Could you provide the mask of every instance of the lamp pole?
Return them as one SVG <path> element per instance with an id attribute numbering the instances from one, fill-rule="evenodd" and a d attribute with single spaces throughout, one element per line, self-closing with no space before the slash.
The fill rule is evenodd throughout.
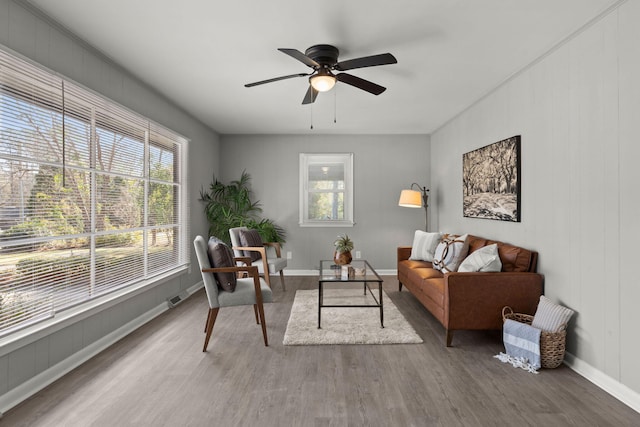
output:
<path id="1" fill-rule="evenodd" d="M 427 212 L 428 204 L 428 196 L 427 192 L 430 191 L 425 187 L 421 187 L 423 204 L 425 211 L 425 231 L 428 231 L 428 210 Z M 419 184 L 418 187 L 420 188 Z"/>
<path id="2" fill-rule="evenodd" d="M 414 182 L 415 183 L 412 183 L 410 188 L 413 189 L 415 185 L 422 193 L 422 198 L 423 206 L 425 210 L 425 231 L 428 231 L 428 210 L 427 212 L 428 204 L 428 196 L 427 192 L 430 190 L 425 187 L 426 186 L 421 186 L 418 184 Z"/>
<path id="3" fill-rule="evenodd" d="M 399 202 L 399 206 L 414 208 L 420 208 L 422 205 L 425 209 L 425 231 L 428 231 L 428 196 L 427 192 L 430 191 L 425 187 L 420 185 L 415 182 L 411 184 L 410 189 L 402 190 Z M 415 191 L 414 187 L 419 188 Z M 422 200 L 419 200 L 421 196 Z"/>

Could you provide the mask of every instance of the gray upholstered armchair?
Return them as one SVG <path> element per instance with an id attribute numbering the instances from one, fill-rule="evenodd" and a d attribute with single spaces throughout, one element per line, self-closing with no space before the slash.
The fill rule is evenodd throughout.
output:
<path id="1" fill-rule="evenodd" d="M 257 231 L 248 229 L 247 227 L 238 227 L 229 229 L 230 236 L 235 256 L 238 257 L 251 257 L 251 265 L 256 266 L 260 274 L 264 275 L 267 284 L 271 287 L 270 274 L 274 274 L 279 273 L 283 290 L 285 290 L 285 286 L 283 270 L 287 265 L 287 260 L 281 256 L 281 248 L 279 243 L 275 242 L 262 242 Z M 268 255 L 267 248 L 273 247 L 275 251 L 275 257 Z"/>
<path id="2" fill-rule="evenodd" d="M 196 236 L 194 243 L 195 250 L 200 268 L 210 309 L 206 320 L 205 331 L 206 335 L 203 349 L 205 353 L 220 308 L 225 307 L 247 305 L 253 305 L 256 322 L 261 325 L 265 346 L 268 346 L 268 342 L 263 304 L 273 301 L 271 288 L 259 276 L 257 267 L 246 265 L 241 267 L 234 264 L 240 259 L 232 257 L 230 249 L 224 245 L 229 253 L 227 265 L 212 266 L 212 260 L 220 259 L 211 253 L 212 246 L 208 244 L 202 236 Z M 237 272 L 248 272 L 248 278 L 237 278 Z M 241 261 L 249 262 L 246 258 Z"/>

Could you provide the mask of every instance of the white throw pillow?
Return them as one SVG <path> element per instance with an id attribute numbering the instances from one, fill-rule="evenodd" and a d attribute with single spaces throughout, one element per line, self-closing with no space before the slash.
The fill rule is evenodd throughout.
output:
<path id="1" fill-rule="evenodd" d="M 478 249 L 466 257 L 459 266 L 457 272 L 501 272 L 502 264 L 499 256 L 497 244 L 491 244 Z"/>
<path id="2" fill-rule="evenodd" d="M 554 303 L 544 295 L 541 295 L 538 307 L 532 321 L 531 326 L 547 332 L 559 332 L 568 322 L 574 312 L 573 310 Z"/>
<path id="3" fill-rule="evenodd" d="M 444 273 L 456 271 L 459 265 L 466 256 L 468 252 L 468 235 L 464 233 L 464 235 L 454 238 L 443 239 L 436 248 L 433 262 L 433 266 L 436 270 L 440 270 Z"/>
<path id="4" fill-rule="evenodd" d="M 415 233 L 410 257 L 409 260 L 418 260 L 432 262 L 435 252 L 435 250 L 443 235 L 439 232 L 431 233 L 419 230 L 416 230 Z"/>

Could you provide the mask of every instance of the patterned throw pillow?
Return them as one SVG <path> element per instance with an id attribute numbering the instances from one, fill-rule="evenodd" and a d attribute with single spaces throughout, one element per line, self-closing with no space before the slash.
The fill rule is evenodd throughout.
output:
<path id="1" fill-rule="evenodd" d="M 210 263 L 213 268 L 230 267 L 234 266 L 233 252 L 225 243 L 214 237 L 211 237 L 208 243 L 208 254 Z M 232 272 L 224 272 L 222 273 L 214 273 L 214 277 L 219 288 L 225 291 L 234 292 L 237 284 L 236 274 Z"/>
<path id="2" fill-rule="evenodd" d="M 436 248 L 433 263 L 433 268 L 441 271 L 444 273 L 457 271 L 458 266 L 466 256 L 469 248 L 468 235 L 466 234 L 455 238 L 452 236 L 446 238 L 441 241 Z"/>
<path id="3" fill-rule="evenodd" d="M 240 230 L 239 234 L 241 245 L 245 247 L 263 247 L 263 242 L 261 237 L 257 230 L 247 229 L 249 230 Z M 252 251 L 244 251 L 244 257 L 251 257 L 251 263 L 261 258 L 260 252 Z"/>
<path id="4" fill-rule="evenodd" d="M 564 328 L 575 311 L 554 303 L 544 295 L 541 295 L 538 307 L 532 321 L 531 326 L 547 332 L 558 332 Z"/>
<path id="5" fill-rule="evenodd" d="M 418 260 L 432 262 L 435 254 L 435 250 L 443 235 L 439 232 L 431 233 L 419 230 L 416 230 L 414 236 L 410 258 L 410 260 Z"/>
<path id="6" fill-rule="evenodd" d="M 457 272 L 500 272 L 502 267 L 502 263 L 499 256 L 497 244 L 491 244 L 478 249 L 467 256 L 458 267 Z"/>

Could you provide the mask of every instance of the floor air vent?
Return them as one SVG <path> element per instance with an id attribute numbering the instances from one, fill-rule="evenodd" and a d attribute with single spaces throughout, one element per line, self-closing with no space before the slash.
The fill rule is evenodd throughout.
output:
<path id="1" fill-rule="evenodd" d="M 175 296 L 167 300 L 168 304 L 169 307 L 172 308 L 176 306 L 182 302 L 189 295 L 185 293 L 183 293 Z"/>

